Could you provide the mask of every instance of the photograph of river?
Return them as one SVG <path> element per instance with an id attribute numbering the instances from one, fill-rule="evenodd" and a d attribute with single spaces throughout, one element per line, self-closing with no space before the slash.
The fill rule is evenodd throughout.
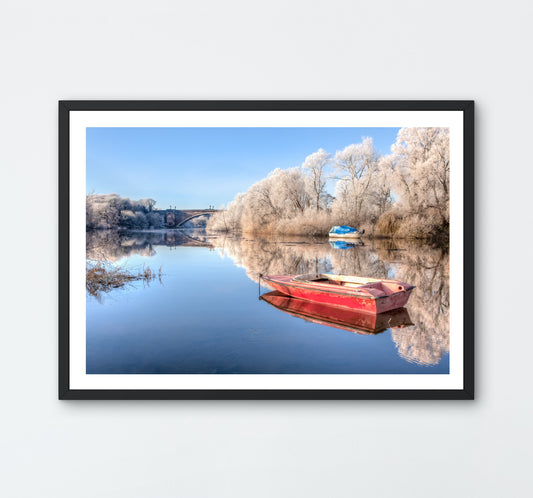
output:
<path id="1" fill-rule="evenodd" d="M 107 293 L 98 293 L 87 298 L 87 373 L 436 373 L 448 373 L 448 257 L 445 250 L 407 242 L 399 243 L 382 240 L 337 250 L 327 241 L 308 239 L 261 238 L 225 235 L 208 236 L 203 229 L 178 229 L 173 231 L 141 232 L 91 232 L 87 238 L 87 258 L 103 258 L 133 271 L 148 266 L 164 269 L 160 280 L 136 281 Z M 418 291 L 410 298 L 406 320 L 374 334 L 364 330 L 347 330 L 285 313 L 258 297 L 270 293 L 266 286 L 259 287 L 259 273 L 307 273 L 311 271 L 357 274 L 402 279 L 413 283 Z"/>
<path id="2" fill-rule="evenodd" d="M 88 128 L 87 132 L 86 207 L 86 374 L 446 374 L 450 373 L 449 196 L 449 131 L 445 128 Z M 272 276 L 301 276 L 313 293 L 324 277 L 350 295 L 366 292 L 372 303 L 385 302 L 392 284 L 402 291 L 414 285 L 405 305 L 392 305 L 386 311 L 370 313 L 365 308 L 333 304 L 275 288 L 267 280 Z M 348 231 L 348 237 L 329 234 L 333 226 Z"/>

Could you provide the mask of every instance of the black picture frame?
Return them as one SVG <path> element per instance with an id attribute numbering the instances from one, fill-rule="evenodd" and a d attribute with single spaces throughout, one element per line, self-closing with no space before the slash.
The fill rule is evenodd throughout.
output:
<path id="1" fill-rule="evenodd" d="M 141 399 L 145 400 L 174 399 L 192 400 L 201 399 L 219 400 L 240 399 L 288 400 L 395 399 L 474 399 L 474 102 L 470 100 L 408 101 L 173 101 L 80 101 L 59 101 L 59 322 L 59 399 L 67 400 L 84 399 Z M 69 355 L 70 337 L 69 257 L 70 183 L 69 140 L 70 112 L 77 111 L 229 111 L 453 111 L 463 112 L 463 158 L 464 162 L 463 221 L 463 290 L 464 294 L 463 305 L 463 389 L 440 389 L 408 390 L 404 389 L 310 390 L 219 389 L 215 390 L 167 389 L 85 389 L 71 389 L 69 379 L 70 359 Z"/>

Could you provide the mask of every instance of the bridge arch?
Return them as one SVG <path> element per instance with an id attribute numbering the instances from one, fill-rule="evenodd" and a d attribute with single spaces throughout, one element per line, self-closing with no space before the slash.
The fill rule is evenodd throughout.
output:
<path id="1" fill-rule="evenodd" d="M 205 216 L 210 217 L 212 214 L 212 212 L 203 212 L 205 213 L 200 213 L 190 216 L 176 224 L 176 228 L 183 226 L 186 223 L 192 219 L 199 217 Z"/>

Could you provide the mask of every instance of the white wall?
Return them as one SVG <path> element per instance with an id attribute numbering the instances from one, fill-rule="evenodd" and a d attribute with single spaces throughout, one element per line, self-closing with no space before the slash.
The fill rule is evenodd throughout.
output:
<path id="1" fill-rule="evenodd" d="M 530 155 L 532 123 L 532 2 L 446 1 L 218 1 L 3 1 L 0 6 L 0 84 L 2 104 L 0 115 L 0 188 L 4 205 L 0 302 L 2 408 L 0 412 L 0 495 L 7 497 L 262 497 L 271 496 L 472 497 L 531 496 L 531 391 L 529 383 L 533 333 L 529 317 L 530 246 L 532 169 Z M 469 402 L 58 402 L 56 393 L 57 273 L 56 250 L 57 103 L 58 99 L 476 99 L 477 154 L 477 400 Z"/>

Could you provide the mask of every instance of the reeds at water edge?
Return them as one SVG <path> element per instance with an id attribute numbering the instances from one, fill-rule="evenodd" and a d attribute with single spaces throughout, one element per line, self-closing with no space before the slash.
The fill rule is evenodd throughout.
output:
<path id="1" fill-rule="evenodd" d="M 151 281 L 158 279 L 161 283 L 162 271 L 162 266 L 158 271 L 152 270 L 149 266 L 143 265 L 142 269 L 138 270 L 129 270 L 115 264 L 104 261 L 88 261 L 86 267 L 86 288 L 88 293 L 92 296 L 97 297 L 103 293 L 107 293 L 115 289 L 121 288 L 135 281 L 142 281 L 147 284 Z"/>

